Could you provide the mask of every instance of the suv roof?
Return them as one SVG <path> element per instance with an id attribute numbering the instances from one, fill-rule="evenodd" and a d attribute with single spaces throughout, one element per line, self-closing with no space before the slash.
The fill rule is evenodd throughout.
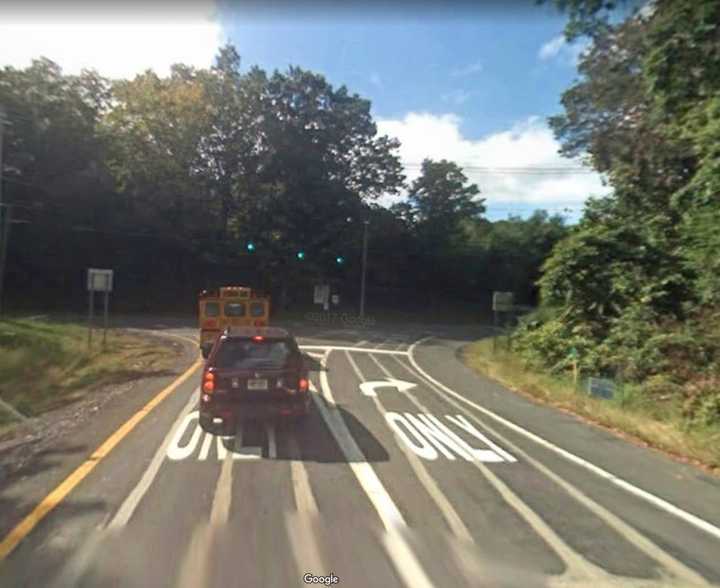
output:
<path id="1" fill-rule="evenodd" d="M 233 327 L 229 327 L 225 330 L 224 335 L 230 338 L 247 338 L 255 336 L 260 336 L 268 338 L 290 338 L 291 334 L 285 329 L 277 327 L 261 327 L 239 326 L 235 326 Z"/>

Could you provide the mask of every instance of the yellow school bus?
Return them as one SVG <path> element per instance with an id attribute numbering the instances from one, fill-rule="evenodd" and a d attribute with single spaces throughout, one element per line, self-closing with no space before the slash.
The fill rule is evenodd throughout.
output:
<path id="1" fill-rule="evenodd" d="M 203 357 L 207 358 L 217 337 L 222 333 L 225 328 L 232 326 L 269 326 L 270 299 L 244 286 L 227 286 L 214 290 L 204 290 L 199 295 L 199 309 L 200 347 Z"/>

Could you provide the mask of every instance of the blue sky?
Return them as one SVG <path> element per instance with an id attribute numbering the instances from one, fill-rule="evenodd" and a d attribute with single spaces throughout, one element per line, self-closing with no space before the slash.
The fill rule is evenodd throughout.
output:
<path id="1" fill-rule="evenodd" d="M 560 97 L 576 77 L 576 61 L 583 43 L 570 46 L 561 38 L 566 19 L 550 5 L 536 6 L 533 0 L 433 3 L 418 0 L 384 5 L 378 0 L 342 2 L 269 0 L 239 3 L 228 0 L 195 0 L 177 3 L 138 3 L 76 4 L 0 4 L 0 66 L 26 67 L 33 58 L 45 56 L 59 63 L 68 74 L 90 67 L 111 78 L 129 78 L 149 68 L 164 76 L 173 62 L 208 68 L 221 45 L 229 41 L 237 47 L 245 66 L 258 65 L 269 71 L 295 65 L 324 74 L 333 85 L 342 85 L 370 100 L 379 132 L 401 140 L 400 155 L 410 180 L 417 176 L 423 158 L 449 159 L 461 164 L 471 181 L 478 184 L 492 220 L 514 214 L 526 215 L 539 208 L 564 215 L 571 223 L 579 217 L 585 198 L 609 192 L 597 174 L 559 156 L 559 145 L 545 122 L 548 116 L 561 112 Z M 396 201 L 392 198 L 383 198 L 384 205 Z M 570 167 L 560 174 L 551 170 Z"/>
<path id="2" fill-rule="evenodd" d="M 577 219 L 586 196 L 607 191 L 595 174 L 565 172 L 559 175 L 501 172 L 495 168 L 579 166 L 558 156 L 558 147 L 545 123 L 546 118 L 561 111 L 560 97 L 577 76 L 576 61 L 583 43 L 569 46 L 561 39 L 566 18 L 551 6 L 537 6 L 531 1 L 509 3 L 505 11 L 499 5 L 471 10 L 464 6 L 422 12 L 422 7 L 408 3 L 406 11 L 375 8 L 362 9 L 356 4 L 341 12 L 324 6 L 308 11 L 284 7 L 276 10 L 239 8 L 233 3 L 219 5 L 223 32 L 237 48 L 246 66 L 257 65 L 269 71 L 295 65 L 324 74 L 333 85 L 343 85 L 369 99 L 381 132 L 398 136 L 403 144 L 401 151 L 408 176 L 413 178 L 423 157 L 446 157 L 467 165 L 466 174 L 479 185 L 492 220 L 514 214 L 526 215 L 538 207 L 562 214 L 571 222 Z"/>
<path id="3" fill-rule="evenodd" d="M 575 74 L 574 62 L 566 50 L 554 59 L 540 60 L 537 53 L 544 44 L 561 34 L 566 19 L 555 10 L 530 4 L 524 11 L 479 10 L 461 19 L 450 19 L 450 15 L 406 21 L 379 11 L 361 13 L 362 19 L 352 19 L 345 13 L 320 19 L 296 19 L 282 12 L 272 19 L 236 8 L 221 8 L 223 29 L 238 49 L 246 65 L 255 64 L 269 70 L 295 65 L 322 73 L 335 85 L 345 84 L 352 90 L 372 100 L 374 115 L 384 118 L 399 118 L 410 112 L 455 113 L 463 117 L 462 132 L 472 138 L 506 129 L 516 122 L 534 115 L 546 116 L 558 112 L 560 94 L 572 81 Z"/>

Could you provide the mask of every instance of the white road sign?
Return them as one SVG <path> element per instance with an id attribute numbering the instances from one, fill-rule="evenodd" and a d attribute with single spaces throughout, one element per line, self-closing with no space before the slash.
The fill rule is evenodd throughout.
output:
<path id="1" fill-rule="evenodd" d="M 513 310 L 514 302 L 514 296 L 512 292 L 493 292 L 493 311 L 498 312 L 509 312 Z"/>
<path id="2" fill-rule="evenodd" d="M 328 304 L 330 295 L 330 289 L 329 285 L 316 285 L 314 291 L 314 304 Z"/>
<path id="3" fill-rule="evenodd" d="M 104 269 L 88 268 L 87 273 L 87 287 L 88 291 L 112 292 L 113 288 L 113 270 L 109 269 Z"/>

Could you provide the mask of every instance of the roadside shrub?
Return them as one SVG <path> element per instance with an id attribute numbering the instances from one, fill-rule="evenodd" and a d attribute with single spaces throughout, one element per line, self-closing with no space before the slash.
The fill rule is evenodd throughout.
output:
<path id="1" fill-rule="evenodd" d="M 686 423 L 686 427 L 693 428 L 716 425 L 720 424 L 720 377 L 714 376 L 686 384 L 685 388 L 686 398 L 683 407 L 683 413 Z"/>
<path id="2" fill-rule="evenodd" d="M 571 353 L 573 349 L 577 352 L 578 367 L 582 371 L 597 370 L 601 362 L 600 356 L 595 352 L 596 344 L 593 333 L 591 328 L 583 324 L 572 325 L 563 321 L 561 316 L 553 318 L 543 323 L 539 317 L 533 317 L 522 324 L 513 334 L 511 338 L 511 348 L 530 366 L 548 369 L 555 373 L 565 371 L 572 366 L 573 359 Z"/>

